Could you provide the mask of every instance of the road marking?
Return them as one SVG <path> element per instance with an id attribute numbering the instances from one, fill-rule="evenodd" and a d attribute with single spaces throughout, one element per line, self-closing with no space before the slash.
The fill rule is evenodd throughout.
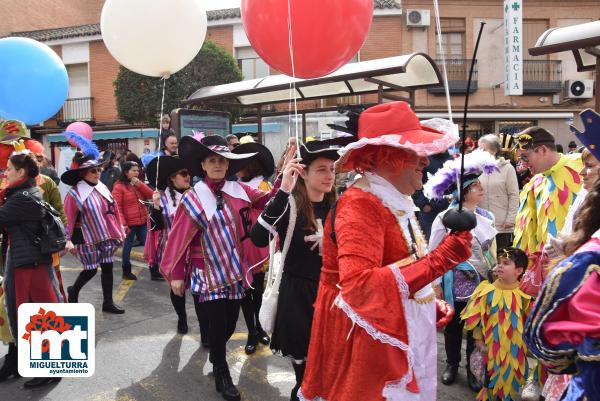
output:
<path id="1" fill-rule="evenodd" d="M 137 280 L 126 280 L 122 279 L 120 284 L 117 290 L 116 294 L 114 294 L 113 298 L 115 303 L 121 303 L 124 298 L 129 290 Z M 132 272 L 138 277 L 142 269 L 142 267 L 132 266 Z"/>

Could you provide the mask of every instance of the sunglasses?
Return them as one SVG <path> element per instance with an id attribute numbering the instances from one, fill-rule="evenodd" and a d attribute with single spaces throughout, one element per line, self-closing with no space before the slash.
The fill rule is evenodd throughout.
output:
<path id="1" fill-rule="evenodd" d="M 96 167 L 88 169 L 89 172 L 93 174 L 100 173 L 102 172 L 102 168 L 98 167 Z"/>
<path id="2" fill-rule="evenodd" d="M 178 175 L 182 177 L 182 178 L 186 178 L 190 176 L 189 172 L 186 170 L 182 170 L 177 172 L 172 176 L 174 177 Z"/>

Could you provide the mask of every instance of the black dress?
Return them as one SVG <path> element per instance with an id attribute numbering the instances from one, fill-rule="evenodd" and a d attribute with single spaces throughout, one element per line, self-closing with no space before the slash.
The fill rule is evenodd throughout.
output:
<path id="1" fill-rule="evenodd" d="M 314 310 L 313 305 L 316 299 L 320 273 L 322 265 L 322 257 L 319 253 L 319 245 L 311 249 L 315 243 L 305 241 L 305 237 L 315 233 L 305 228 L 308 219 L 298 214 L 295 226 L 292 232 L 292 238 L 288 252 L 285 259 L 280 287 L 274 331 L 271 340 L 271 348 L 274 353 L 300 361 L 305 360 L 308 351 L 311 328 Z M 263 219 L 269 224 L 277 223 L 274 227 L 280 238 L 280 244 L 284 243 L 288 228 L 290 211 L 287 207 L 289 195 L 280 189 L 275 197 L 271 200 L 261 215 Z M 259 224 L 253 226 L 251 238 L 255 245 L 263 247 L 268 244 L 269 232 Z M 313 204 L 315 219 L 321 219 L 324 226 L 329 207 L 326 201 Z"/>

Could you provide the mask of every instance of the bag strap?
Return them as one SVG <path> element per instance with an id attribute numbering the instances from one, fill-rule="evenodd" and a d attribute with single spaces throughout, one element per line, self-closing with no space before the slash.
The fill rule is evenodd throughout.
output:
<path id="1" fill-rule="evenodd" d="M 336 236 L 334 222 L 335 224 L 335 215 L 338 202 L 337 200 L 332 206 L 331 209 L 330 219 L 331 229 L 330 237 L 334 245 L 337 247 L 337 238 Z"/>

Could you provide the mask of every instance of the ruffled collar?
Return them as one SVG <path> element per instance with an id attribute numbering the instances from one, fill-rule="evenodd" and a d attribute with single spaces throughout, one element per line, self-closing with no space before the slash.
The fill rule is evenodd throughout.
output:
<path id="1" fill-rule="evenodd" d="M 391 208 L 405 213 L 400 217 L 405 218 L 410 218 L 415 212 L 419 210 L 414 203 L 412 197 L 399 192 L 392 184 L 382 177 L 373 173 L 366 172 L 364 175 L 369 183 L 369 187 L 368 191 L 380 199 L 386 207 Z"/>

